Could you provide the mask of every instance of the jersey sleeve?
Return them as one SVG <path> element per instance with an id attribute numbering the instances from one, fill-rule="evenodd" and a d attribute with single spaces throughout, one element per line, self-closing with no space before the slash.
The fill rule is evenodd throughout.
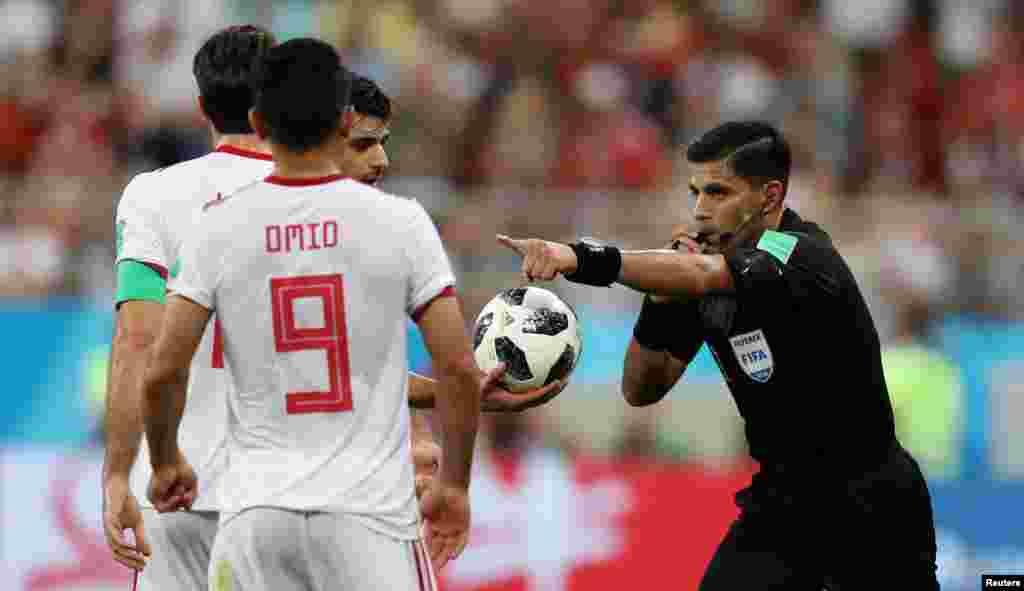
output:
<path id="1" fill-rule="evenodd" d="M 454 293 L 455 279 L 450 263 L 436 228 L 426 211 L 419 202 L 412 202 L 413 211 L 412 222 L 405 241 L 405 252 L 408 263 L 407 298 L 407 313 L 416 321 L 428 304 L 437 297 Z"/>
<path id="2" fill-rule="evenodd" d="M 116 211 L 116 250 L 117 288 L 115 301 L 118 305 L 126 301 L 140 300 L 164 302 L 169 253 L 169 248 L 160 217 L 152 206 L 154 195 L 150 194 L 148 176 L 141 175 L 134 178 L 125 189 Z"/>
<path id="3" fill-rule="evenodd" d="M 224 256 L 223 245 L 218 245 L 217 234 L 211 231 L 209 219 L 203 219 L 198 225 L 196 233 L 182 244 L 178 259 L 175 263 L 177 273 L 170 286 L 172 293 L 186 298 L 210 310 L 216 309 L 216 294 L 221 278 Z"/>
<path id="4" fill-rule="evenodd" d="M 740 297 L 753 296 L 759 299 L 777 296 L 834 296 L 839 293 L 840 281 L 838 255 L 832 246 L 802 234 L 768 230 L 754 247 L 739 249 L 725 258 L 733 278 L 736 291 Z"/>
<path id="5" fill-rule="evenodd" d="M 152 205 L 155 196 L 150 194 L 148 188 L 152 184 L 141 175 L 132 180 L 126 188 L 118 205 L 116 214 L 117 262 L 132 260 L 160 268 L 164 277 L 170 263 L 168 259 L 171 254 L 166 238 L 161 217 Z"/>

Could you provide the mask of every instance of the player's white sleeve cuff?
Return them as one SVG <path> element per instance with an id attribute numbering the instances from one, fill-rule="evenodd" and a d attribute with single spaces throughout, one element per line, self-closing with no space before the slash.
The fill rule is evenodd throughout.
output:
<path id="1" fill-rule="evenodd" d="M 214 310 L 213 300 L 212 295 L 203 290 L 189 286 L 184 285 L 176 281 L 171 289 L 171 295 L 178 295 L 190 300 L 203 307 L 209 310 Z"/>
<path id="2" fill-rule="evenodd" d="M 454 290 L 455 282 L 454 275 L 446 274 L 437 277 L 428 283 L 417 292 L 412 299 L 410 308 L 406 311 L 414 320 L 418 320 L 418 318 L 425 309 L 426 306 L 439 296 L 443 295 L 447 290 Z"/>

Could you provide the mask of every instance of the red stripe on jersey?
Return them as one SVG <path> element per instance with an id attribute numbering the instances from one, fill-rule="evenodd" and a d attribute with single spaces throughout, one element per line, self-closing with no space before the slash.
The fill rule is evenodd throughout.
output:
<path id="1" fill-rule="evenodd" d="M 168 269 L 160 265 L 155 263 L 142 261 L 136 261 L 148 267 L 160 275 L 162 279 L 166 281 L 168 278 Z M 133 259 L 126 259 L 129 260 L 135 260 Z"/>
<path id="2" fill-rule="evenodd" d="M 421 567 L 421 562 L 416 541 L 412 541 L 411 544 L 413 552 L 417 574 L 419 582 L 419 587 L 420 591 L 428 591 L 424 584 L 424 580 L 423 571 Z"/>
<path id="3" fill-rule="evenodd" d="M 429 558 L 425 547 L 421 539 L 415 542 L 414 542 L 418 547 L 423 558 L 425 571 L 426 571 L 425 576 L 427 581 L 428 591 L 435 591 L 436 586 L 432 563 Z"/>
<path id="4" fill-rule="evenodd" d="M 237 156 L 259 160 L 272 161 L 272 155 L 265 153 L 249 150 L 226 144 L 218 146 L 215 150 L 215 152 L 225 153 Z"/>
<path id="5" fill-rule="evenodd" d="M 219 318 L 215 317 L 214 320 L 214 326 L 212 350 L 212 358 L 211 367 L 220 369 L 224 369 L 224 353 L 223 330 Z"/>
<path id="6" fill-rule="evenodd" d="M 311 186 L 330 183 L 345 179 L 347 175 L 339 174 L 320 177 L 304 178 L 283 177 L 276 175 L 270 175 L 263 180 L 268 183 L 284 186 L 295 187 Z"/>
<path id="7" fill-rule="evenodd" d="M 429 306 L 439 299 L 445 297 L 454 297 L 457 295 L 453 286 L 446 286 L 441 292 L 413 312 L 412 317 L 413 321 L 418 322 Z"/>

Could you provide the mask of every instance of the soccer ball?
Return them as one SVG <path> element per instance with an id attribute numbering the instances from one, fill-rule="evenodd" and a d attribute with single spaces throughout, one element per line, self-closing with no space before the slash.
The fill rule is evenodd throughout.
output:
<path id="1" fill-rule="evenodd" d="M 501 363 L 507 364 L 502 385 L 511 392 L 522 392 L 538 388 L 569 376 L 576 366 L 582 351 L 582 333 L 575 311 L 551 291 L 535 287 L 523 287 L 502 291 L 486 305 L 476 319 L 474 330 L 474 353 L 477 364 L 483 371 L 489 371 Z"/>

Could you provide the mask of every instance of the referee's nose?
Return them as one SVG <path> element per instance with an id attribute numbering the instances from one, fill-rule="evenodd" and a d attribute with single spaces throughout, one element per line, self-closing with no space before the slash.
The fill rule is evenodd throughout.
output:
<path id="1" fill-rule="evenodd" d="M 695 222 L 702 223 L 710 221 L 712 217 L 708 210 L 709 200 L 703 192 L 694 191 L 689 198 L 692 205 L 692 211 Z"/>

